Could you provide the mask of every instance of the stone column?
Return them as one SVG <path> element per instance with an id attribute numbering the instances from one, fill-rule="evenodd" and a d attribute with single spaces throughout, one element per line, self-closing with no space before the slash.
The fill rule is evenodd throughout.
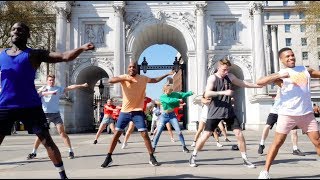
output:
<path id="1" fill-rule="evenodd" d="M 278 72 L 279 70 L 279 63 L 278 50 L 278 46 L 277 29 L 277 25 L 271 25 L 271 34 L 272 42 L 271 40 L 272 45 L 273 59 L 274 68 L 274 72 Z"/>
<path id="2" fill-rule="evenodd" d="M 67 21 L 67 17 L 69 14 L 71 10 L 71 8 L 70 4 L 66 1 L 56 2 L 56 7 L 55 7 L 57 12 L 56 17 L 56 51 L 59 52 L 65 52 L 66 50 Z M 55 71 L 56 79 L 56 84 L 61 86 L 64 87 L 66 86 L 66 72 L 67 68 L 65 67 L 67 66 L 66 62 L 56 63 L 56 73 Z"/>
<path id="3" fill-rule="evenodd" d="M 196 4 L 196 9 L 195 11 L 197 20 L 196 23 L 196 40 L 196 44 L 197 70 L 198 77 L 197 81 L 198 83 L 197 94 L 202 94 L 205 88 L 205 84 L 207 76 L 206 72 L 204 68 L 205 67 L 207 67 L 206 48 L 205 49 L 207 42 L 207 38 L 205 38 L 206 30 L 205 32 L 206 25 L 204 21 L 205 21 L 205 10 L 206 4 Z"/>
<path id="4" fill-rule="evenodd" d="M 254 30 L 253 28 L 254 34 L 254 45 L 253 43 L 254 51 L 254 55 L 255 75 L 255 80 L 257 80 L 261 78 L 262 77 L 266 76 L 266 69 L 265 56 L 264 43 L 263 34 L 262 17 L 263 7 L 261 3 L 253 2 L 251 8 L 251 12 L 253 16 L 254 26 Z M 267 91 L 266 87 L 262 87 L 264 88 L 257 88 L 255 92 L 259 95 L 266 95 Z"/>
<path id="5" fill-rule="evenodd" d="M 124 50 L 122 44 L 123 21 L 124 7 L 122 6 L 120 6 L 116 5 L 118 6 L 113 6 L 114 10 L 115 20 L 115 40 L 114 59 L 114 76 L 116 76 L 120 75 L 120 71 L 122 66 L 120 66 L 124 64 Z M 121 91 L 119 82 L 114 85 L 115 96 L 121 96 Z"/>

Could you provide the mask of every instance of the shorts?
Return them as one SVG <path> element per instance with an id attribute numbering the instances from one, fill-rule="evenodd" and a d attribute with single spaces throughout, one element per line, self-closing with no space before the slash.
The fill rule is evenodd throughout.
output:
<path id="1" fill-rule="evenodd" d="M 130 121 L 134 121 L 133 122 L 138 130 L 139 132 L 146 131 L 147 131 L 147 127 L 144 118 L 144 112 L 142 111 L 132 111 L 130 112 L 120 112 L 120 114 L 116 124 L 116 128 L 114 128 L 118 131 L 124 131 L 125 127 L 127 126 Z"/>
<path id="2" fill-rule="evenodd" d="M 278 120 L 276 130 L 276 132 L 284 134 L 287 134 L 293 129 L 297 126 L 298 128 L 302 129 L 302 132 L 305 133 L 315 131 L 319 131 L 318 128 L 318 124 L 313 113 L 309 113 L 309 114 L 298 116 L 292 116 L 282 115 L 278 115 Z"/>
<path id="3" fill-rule="evenodd" d="M 58 124 L 63 124 L 63 121 L 61 117 L 60 113 L 45 113 L 46 117 L 47 120 L 50 125 L 51 122 L 55 124 L 56 127 L 57 125 Z"/>
<path id="4" fill-rule="evenodd" d="M 278 114 L 270 113 L 268 116 L 266 124 L 270 126 L 270 128 L 271 130 L 276 122 L 277 122 L 278 118 Z"/>
<path id="5" fill-rule="evenodd" d="M 49 123 L 47 122 L 45 114 L 43 111 L 42 106 L 37 106 L 39 107 L 28 108 L 6 109 L 0 109 L 0 134 L 3 135 L 11 135 L 11 129 L 15 121 L 20 121 L 23 123 L 29 134 L 39 134 L 44 131 L 48 131 L 49 127 Z"/>
<path id="6" fill-rule="evenodd" d="M 111 117 L 106 117 L 104 116 L 101 122 L 101 124 L 108 124 L 115 123 L 115 120 Z"/>
<path id="7" fill-rule="evenodd" d="M 236 129 L 240 129 L 242 130 L 240 121 L 235 117 L 237 116 L 234 116 L 234 117 L 226 119 L 211 119 L 207 119 L 207 122 L 205 126 L 205 131 L 209 131 L 213 132 L 218 126 L 218 125 L 220 122 L 222 120 L 227 124 L 227 130 L 230 131 Z"/>

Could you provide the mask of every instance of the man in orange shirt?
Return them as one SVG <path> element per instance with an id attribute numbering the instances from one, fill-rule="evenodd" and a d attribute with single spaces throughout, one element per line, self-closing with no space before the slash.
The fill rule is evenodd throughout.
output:
<path id="1" fill-rule="evenodd" d="M 130 62 L 128 66 L 128 74 L 121 75 L 116 77 L 109 78 L 109 83 L 121 83 L 123 98 L 122 107 L 116 126 L 116 132 L 113 136 L 112 141 L 110 144 L 109 151 L 105 160 L 101 166 L 103 168 L 110 166 L 112 164 L 112 160 L 111 156 L 117 144 L 117 141 L 126 127 L 130 121 L 133 121 L 141 135 L 144 141 L 149 153 L 150 157 L 149 163 L 154 166 L 158 166 L 159 164 L 155 158 L 153 154 L 153 150 L 144 118 L 144 114 L 143 110 L 145 94 L 146 87 L 147 83 L 156 83 L 160 81 L 169 75 L 173 75 L 173 71 L 164 75 L 160 77 L 154 78 L 150 78 L 146 76 L 137 74 L 138 70 L 138 65 L 134 62 Z"/>

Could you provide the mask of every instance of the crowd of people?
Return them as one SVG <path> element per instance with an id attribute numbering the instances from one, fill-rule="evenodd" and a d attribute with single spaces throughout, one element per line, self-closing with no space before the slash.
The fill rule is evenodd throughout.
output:
<path id="1" fill-rule="evenodd" d="M 263 154 L 266 139 L 271 128 L 277 123 L 273 142 L 270 146 L 267 154 L 264 168 L 257 178 L 262 179 L 270 178 L 269 171 L 273 162 L 285 140 L 288 133 L 292 132 L 293 155 L 305 156 L 298 147 L 297 129 L 301 129 L 309 138 L 314 145 L 318 156 L 320 156 L 320 139 L 318 125 L 316 118 L 320 115 L 319 107 L 311 102 L 310 83 L 310 78 L 320 78 L 320 71 L 308 67 L 295 65 L 296 60 L 293 51 L 289 48 L 282 48 L 278 54 L 284 67 L 280 71 L 259 79 L 253 84 L 240 79 L 230 72 L 231 63 L 226 57 L 218 61 L 216 71 L 208 77 L 201 101 L 202 111 L 195 136 L 191 145 L 194 149 L 189 159 L 189 166 L 197 167 L 197 156 L 210 136 L 214 135 L 218 148 L 223 146 L 219 140 L 219 132 L 223 134 L 225 141 L 229 142 L 227 131 L 232 131 L 237 141 L 236 148 L 240 153 L 244 165 L 249 168 L 256 168 L 255 164 L 249 160 L 247 153 L 246 142 L 241 124 L 234 111 L 234 86 L 245 88 L 261 88 L 272 83 L 278 86 L 278 92 L 266 122 L 258 149 L 258 154 Z M 6 135 L 11 135 L 12 127 L 15 122 L 22 122 L 29 133 L 37 136 L 33 150 L 26 158 L 31 159 L 36 157 L 37 148 L 42 143 L 46 149 L 49 157 L 59 173 L 61 179 L 68 179 L 59 149 L 54 142 L 49 132 L 49 123 L 54 123 L 58 131 L 69 150 L 69 158 L 73 159 L 75 157 L 70 140 L 64 129 L 64 124 L 59 111 L 59 96 L 68 91 L 88 87 L 87 83 L 71 85 L 66 87 L 55 86 L 55 75 L 47 75 L 47 85 L 36 90 L 34 82 L 36 71 L 42 62 L 55 63 L 72 61 L 84 51 L 92 50 L 96 47 L 91 43 L 86 43 L 78 48 L 61 53 L 31 48 L 27 47 L 27 41 L 30 36 L 30 29 L 26 24 L 19 22 L 13 25 L 10 32 L 12 47 L 0 50 L 1 85 L 0 104 L 0 144 L 2 143 Z M 93 142 L 97 145 L 99 137 L 109 124 L 113 134 L 105 159 L 100 168 L 110 167 L 113 162 L 112 155 L 117 144 L 121 144 L 120 135 L 125 134 L 122 149 L 128 147 L 128 139 L 135 128 L 140 133 L 149 154 L 149 163 L 153 166 L 160 166 L 154 154 L 162 132 L 166 126 L 173 142 L 172 125 L 181 143 L 183 152 L 189 153 L 179 122 L 180 114 L 176 111 L 186 104 L 186 99 L 195 93 L 191 91 L 183 92 L 173 92 L 173 85 L 167 82 L 163 88 L 163 94 L 156 101 L 146 96 L 146 89 L 147 83 L 158 83 L 168 76 L 174 75 L 173 70 L 159 77 L 153 78 L 138 74 L 137 62 L 131 61 L 127 68 L 127 73 L 109 78 L 109 83 L 120 83 L 122 90 L 122 104 L 117 106 L 113 105 L 113 99 L 108 99 L 103 108 L 103 117 Z M 153 137 L 150 139 L 148 130 Z M 151 102 L 151 106 L 147 106 Z"/>

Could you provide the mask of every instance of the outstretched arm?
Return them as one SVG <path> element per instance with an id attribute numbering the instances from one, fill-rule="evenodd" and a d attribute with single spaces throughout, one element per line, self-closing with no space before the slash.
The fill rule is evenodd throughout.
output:
<path id="1" fill-rule="evenodd" d="M 150 83 L 155 83 L 159 82 L 165 78 L 166 77 L 170 75 L 173 75 L 174 73 L 174 71 L 172 71 L 162 76 L 155 78 L 149 78 L 151 79 L 147 82 Z"/>
<path id="2" fill-rule="evenodd" d="M 79 84 L 71 85 L 65 88 L 64 91 L 65 92 L 77 89 L 79 88 L 88 87 L 88 84 L 86 83 L 82 83 L 84 84 Z"/>
<path id="3" fill-rule="evenodd" d="M 239 79 L 234 75 L 230 73 L 229 73 L 228 77 L 229 77 L 232 83 L 240 87 L 247 88 L 260 88 L 263 86 L 255 84 L 244 81 Z"/>
<path id="4" fill-rule="evenodd" d="M 116 83 L 125 81 L 132 82 L 137 82 L 136 79 L 133 78 L 135 77 L 129 76 L 120 75 L 120 76 L 110 78 L 108 82 L 111 83 Z"/>
<path id="5" fill-rule="evenodd" d="M 289 75 L 287 72 L 282 74 L 276 73 L 274 73 L 268 76 L 260 78 L 257 82 L 258 85 L 264 86 L 271 83 L 275 82 L 279 82 L 278 81 L 282 79 L 280 78 L 288 78 L 289 76 Z"/>

